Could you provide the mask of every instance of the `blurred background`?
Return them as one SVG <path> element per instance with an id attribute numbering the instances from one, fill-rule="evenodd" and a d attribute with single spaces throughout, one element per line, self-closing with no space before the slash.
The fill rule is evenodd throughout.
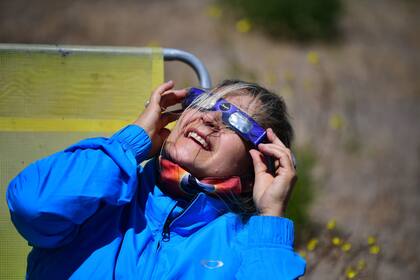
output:
<path id="1" fill-rule="evenodd" d="M 416 279 L 420 271 L 420 222 L 420 124 L 420 2 L 415 0 L 229 0 L 223 1 L 195 0 L 94 0 L 52 1 L 0 0 L 0 43 L 69 44 L 123 46 L 154 46 L 183 49 L 196 55 L 205 63 L 215 84 L 227 78 L 236 78 L 259 83 L 283 96 L 289 108 L 296 134 L 294 149 L 298 157 L 298 181 L 288 213 L 297 223 L 296 249 L 309 262 L 305 279 Z M 179 88 L 198 84 L 193 71 L 182 63 L 170 62 L 165 64 L 165 79 L 173 79 Z"/>

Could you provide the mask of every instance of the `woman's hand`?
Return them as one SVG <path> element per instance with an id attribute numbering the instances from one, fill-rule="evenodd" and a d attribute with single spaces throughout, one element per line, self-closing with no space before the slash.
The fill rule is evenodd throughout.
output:
<path id="1" fill-rule="evenodd" d="M 152 148 L 148 156 L 152 157 L 157 153 L 168 136 L 171 131 L 164 127 L 169 123 L 178 120 L 179 114 L 167 113 L 162 113 L 166 108 L 182 101 L 182 100 L 187 94 L 187 89 L 177 90 L 173 90 L 174 85 L 174 81 L 168 81 L 157 88 L 152 94 L 145 109 L 133 124 L 136 124 L 144 129 L 151 139 L 152 143 Z"/>
<path id="2" fill-rule="evenodd" d="M 258 144 L 258 150 L 254 149 L 250 150 L 250 153 L 253 160 L 255 179 L 253 193 L 254 202 L 260 215 L 271 216 L 283 216 L 285 212 L 292 189 L 297 179 L 296 172 L 293 163 L 291 151 L 284 145 L 271 129 L 267 129 L 267 137 L 270 143 Z M 269 171 L 264 159 L 264 155 L 274 158 L 275 171 L 273 176 Z"/>

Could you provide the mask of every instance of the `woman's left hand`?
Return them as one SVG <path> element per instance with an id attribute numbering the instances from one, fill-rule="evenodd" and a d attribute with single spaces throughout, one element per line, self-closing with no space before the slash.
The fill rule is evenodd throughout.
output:
<path id="1" fill-rule="evenodd" d="M 254 202 L 259 213 L 259 215 L 272 216 L 283 216 L 285 212 L 292 189 L 297 179 L 296 172 L 293 163 L 291 150 L 286 147 L 270 128 L 267 131 L 267 137 L 270 143 L 258 144 L 258 150 L 251 148 L 250 153 L 253 160 L 255 178 L 253 192 L 253 196 Z M 271 174 L 264 159 L 264 155 L 274 158 L 274 165 L 275 169 L 274 174 Z"/>

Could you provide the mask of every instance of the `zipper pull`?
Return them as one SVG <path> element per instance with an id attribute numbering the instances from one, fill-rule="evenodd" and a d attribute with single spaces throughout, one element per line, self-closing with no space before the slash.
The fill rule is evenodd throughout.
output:
<path id="1" fill-rule="evenodd" d="M 162 241 L 167 242 L 170 240 L 170 229 L 169 227 L 170 223 L 170 219 L 167 219 L 165 222 L 162 233 Z"/>

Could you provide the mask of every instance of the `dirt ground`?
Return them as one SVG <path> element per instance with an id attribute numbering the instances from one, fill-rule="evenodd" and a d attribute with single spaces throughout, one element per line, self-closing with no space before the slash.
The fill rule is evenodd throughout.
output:
<path id="1" fill-rule="evenodd" d="M 316 152 L 317 164 L 313 171 L 317 184 L 316 199 L 311 208 L 312 219 L 322 224 L 334 217 L 344 230 L 361 239 L 374 233 L 381 245 L 381 258 L 375 275 L 376 279 L 416 279 L 420 271 L 420 242 L 416 241 L 420 233 L 420 128 L 420 54 L 420 6 L 418 1 L 376 0 L 346 0 L 340 27 L 342 35 L 336 42 L 300 44 L 293 42 L 269 39 L 255 30 L 243 34 L 235 30 L 235 22 L 224 12 L 220 18 L 208 9 L 214 2 L 209 0 L 101 1 L 10 1 L 0 0 L 0 42 L 138 46 L 157 45 L 187 50 L 197 55 L 207 65 L 215 84 L 225 78 L 239 78 L 256 80 L 282 94 L 289 105 L 296 132 L 296 147 L 309 147 Z M 170 63 L 165 77 L 175 80 L 180 87 L 197 83 L 191 70 L 180 63 Z M 320 266 L 305 279 L 337 279 L 329 272 L 330 264 Z"/>

